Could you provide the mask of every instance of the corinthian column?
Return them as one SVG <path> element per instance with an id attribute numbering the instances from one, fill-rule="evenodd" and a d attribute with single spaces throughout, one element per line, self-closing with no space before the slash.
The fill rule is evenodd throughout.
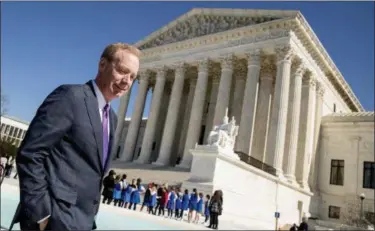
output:
<path id="1" fill-rule="evenodd" d="M 206 115 L 205 122 L 206 120 L 206 127 L 204 135 L 204 142 L 206 142 L 209 135 L 212 130 L 214 124 L 214 120 L 215 108 L 219 101 L 217 100 L 220 80 L 219 75 L 213 71 L 210 73 L 212 76 L 209 82 L 211 81 L 211 89 L 209 94 L 207 94 L 209 98 L 208 103 L 208 111 Z"/>
<path id="2" fill-rule="evenodd" d="M 233 57 L 234 56 L 231 55 L 224 57 L 221 60 L 221 74 L 216 103 L 214 118 L 213 122 L 213 126 L 219 125 L 223 119 L 225 115 L 225 112 L 229 105 L 231 87 L 233 70 Z M 212 130 L 212 127 L 208 128 L 208 129 Z"/>
<path id="3" fill-rule="evenodd" d="M 152 145 L 154 141 L 155 135 L 156 127 L 158 123 L 159 113 L 161 105 L 161 101 L 163 94 L 166 78 L 166 73 L 167 69 L 164 67 L 160 67 L 162 68 L 157 69 L 157 73 L 155 89 L 153 93 L 152 99 L 151 106 L 148 119 L 146 124 L 146 128 L 143 136 L 141 152 L 136 162 L 139 163 L 150 163 L 151 151 Z"/>
<path id="4" fill-rule="evenodd" d="M 158 160 L 154 163 L 157 165 L 166 165 L 170 164 L 170 159 L 174 138 L 175 137 L 178 114 L 180 108 L 185 76 L 186 67 L 184 63 L 176 65 L 175 73 L 175 77 L 172 89 L 172 92 L 168 108 L 165 127 L 164 128 Z"/>
<path id="5" fill-rule="evenodd" d="M 325 91 L 323 84 L 320 82 L 316 82 L 316 105 L 314 131 L 313 151 L 311 160 L 310 169 L 309 180 L 309 184 L 312 190 L 315 191 L 317 190 L 317 172 L 319 160 L 319 155 L 318 157 L 317 149 L 320 132 L 322 113 L 323 99 Z"/>
<path id="6" fill-rule="evenodd" d="M 122 135 L 123 131 L 124 123 L 128 107 L 129 99 L 130 101 L 131 92 L 133 85 L 132 86 L 127 93 L 124 94 L 120 99 L 120 104 L 118 110 L 118 121 L 117 126 L 115 131 L 115 135 L 113 147 L 114 147 L 111 151 L 113 156 L 116 158 L 117 158 L 117 153 L 121 143 L 125 141 L 120 137 L 124 137 Z"/>
<path id="7" fill-rule="evenodd" d="M 308 182 L 309 164 L 312 155 L 313 147 L 314 129 L 315 97 L 315 80 L 312 76 L 311 72 L 307 72 L 303 79 L 302 97 L 301 102 L 301 112 L 300 116 L 301 118 L 300 123 L 299 134 L 298 149 L 297 160 L 298 160 L 296 172 L 297 180 L 300 184 L 303 189 L 309 190 Z"/>
<path id="8" fill-rule="evenodd" d="M 291 60 L 293 55 L 291 47 L 288 45 L 284 46 L 275 48 L 277 59 L 277 69 L 274 98 L 273 101 L 271 118 L 270 129 L 268 138 L 267 143 L 267 163 L 272 163 L 272 165 L 276 170 L 276 175 L 283 179 L 283 173 L 282 166 L 284 150 L 286 129 L 286 125 L 288 105 L 288 101 L 290 78 Z"/>
<path id="9" fill-rule="evenodd" d="M 149 82 L 149 78 L 150 72 L 146 71 L 140 73 L 138 93 L 136 99 L 134 106 L 134 110 L 132 114 L 131 120 L 125 141 L 125 145 L 123 153 L 121 159 L 123 161 L 130 161 L 132 160 L 138 135 L 140 125 L 143 113 Z"/>
<path id="10" fill-rule="evenodd" d="M 290 85 L 294 88 L 290 89 L 290 110 L 289 124 L 288 122 L 289 127 L 287 135 L 289 137 L 286 143 L 284 162 L 286 172 L 285 176 L 290 183 L 295 185 L 297 184 L 295 174 L 296 165 L 297 149 L 299 133 L 300 113 L 301 99 L 302 81 L 302 77 L 305 71 L 305 67 L 301 61 L 298 58 L 292 67 L 292 80 L 293 84 Z"/>
<path id="11" fill-rule="evenodd" d="M 234 93 L 233 99 L 231 103 L 232 109 L 231 108 L 232 115 L 235 119 L 237 124 L 240 124 L 241 118 L 241 112 L 243 101 L 244 91 L 246 84 L 246 65 L 245 67 L 239 66 L 236 70 L 235 72 L 236 76 L 235 82 Z"/>
<path id="12" fill-rule="evenodd" d="M 199 62 L 198 77 L 197 83 L 195 89 L 194 98 L 191 112 L 189 121 L 189 125 L 187 135 L 184 151 L 183 157 L 179 167 L 186 168 L 191 168 L 192 155 L 189 150 L 194 147 L 194 146 L 198 140 L 201 126 L 201 123 L 204 106 L 205 98 L 207 89 L 208 79 L 208 70 L 209 60 L 205 59 Z"/>
<path id="13" fill-rule="evenodd" d="M 251 155 L 251 151 L 250 149 L 252 141 L 251 140 L 253 129 L 254 120 L 256 109 L 257 95 L 259 78 L 260 70 L 260 49 L 250 51 L 246 54 L 248 59 L 248 70 L 245 90 L 244 95 L 244 99 L 241 112 L 241 120 L 239 128 L 239 132 L 235 150 Z"/>
<path id="14" fill-rule="evenodd" d="M 184 119 L 182 128 L 182 132 L 179 143 L 178 153 L 178 157 L 182 157 L 183 155 L 185 144 L 189 122 L 190 114 L 194 97 L 194 93 L 197 80 L 196 78 L 197 76 L 192 77 L 194 78 L 190 78 L 189 89 L 188 98 L 184 113 Z"/>
<path id="15" fill-rule="evenodd" d="M 261 69 L 260 82 L 258 97 L 258 101 L 257 105 L 256 114 L 254 129 L 253 145 L 252 149 L 251 156 L 258 160 L 263 161 L 265 154 L 265 149 L 267 141 L 267 135 L 269 124 L 270 111 L 272 95 L 273 84 L 273 80 L 276 73 L 275 69 L 274 64 L 269 57 L 262 61 Z"/>

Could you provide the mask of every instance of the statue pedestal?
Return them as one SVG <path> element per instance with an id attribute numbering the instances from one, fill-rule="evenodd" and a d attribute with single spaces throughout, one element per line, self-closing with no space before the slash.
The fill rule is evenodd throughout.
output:
<path id="1" fill-rule="evenodd" d="M 215 172 L 219 170 L 219 164 L 220 160 L 222 161 L 235 162 L 240 162 L 240 159 L 237 154 L 234 153 L 233 150 L 225 149 L 219 146 L 202 145 L 198 145 L 195 149 L 189 150 L 192 154 L 193 158 L 190 173 L 190 178 L 186 181 L 193 183 L 202 183 L 206 186 L 211 184 L 214 181 L 215 173 L 217 177 L 219 175 Z M 210 194 L 214 191 L 210 191 L 209 194 Z"/>
<path id="2" fill-rule="evenodd" d="M 310 198 L 312 194 L 303 190 L 299 186 L 295 186 L 283 181 L 277 177 L 242 161 L 237 155 L 230 150 L 230 146 L 226 145 L 204 145 L 196 147 L 190 151 L 193 157 L 189 178 L 183 182 L 181 187 L 190 191 L 195 187 L 199 193 L 212 195 L 215 190 L 222 190 L 224 200 L 222 217 L 220 215 L 220 220 L 233 223 L 233 227 L 242 227 L 248 230 L 256 229 L 259 230 L 274 230 L 275 226 L 275 220 L 274 215 L 276 211 L 280 213 L 279 225 L 292 224 L 298 220 L 302 212 L 308 212 L 310 205 Z M 300 208 L 296 206 L 300 204 Z"/>

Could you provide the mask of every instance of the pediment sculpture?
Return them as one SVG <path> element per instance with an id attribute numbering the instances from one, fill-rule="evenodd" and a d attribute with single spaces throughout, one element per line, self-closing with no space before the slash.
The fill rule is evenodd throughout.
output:
<path id="1" fill-rule="evenodd" d="M 207 15 L 194 15 L 187 19 L 188 20 L 181 21 L 174 26 L 164 32 L 160 34 L 156 37 L 144 43 L 139 46 L 140 49 L 146 49 L 164 45 L 181 41 L 191 39 L 193 38 L 216 33 L 256 24 L 274 20 L 279 19 L 279 17 L 273 17 L 269 16 L 265 17 L 253 17 L 249 16 L 245 17 L 241 16 L 229 16 Z"/>
<path id="2" fill-rule="evenodd" d="M 217 146 L 223 149 L 233 151 L 236 137 L 238 134 L 238 130 L 239 126 L 237 126 L 234 117 L 229 121 L 229 119 L 227 115 L 228 111 L 226 108 L 226 112 L 221 125 L 216 125 L 213 129 L 209 134 L 207 142 L 209 146 Z"/>

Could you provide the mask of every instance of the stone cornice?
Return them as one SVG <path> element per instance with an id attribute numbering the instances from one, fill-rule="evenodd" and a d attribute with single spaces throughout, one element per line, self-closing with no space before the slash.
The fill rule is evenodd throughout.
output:
<path id="1" fill-rule="evenodd" d="M 364 111 L 363 107 L 329 56 L 309 25 L 300 12 L 296 17 L 290 17 L 253 25 L 243 27 L 213 34 L 203 36 L 144 50 L 142 52 L 141 62 L 151 62 L 163 59 L 161 55 L 165 53 L 172 53 L 184 50 L 195 49 L 199 47 L 205 47 L 216 44 L 225 43 L 224 47 L 228 47 L 257 42 L 264 40 L 270 40 L 283 37 L 288 37 L 290 32 L 293 31 L 302 44 L 309 53 L 315 62 L 335 88 L 352 111 Z M 142 44 L 142 41 L 136 44 Z"/>
<path id="2" fill-rule="evenodd" d="M 317 63 L 318 66 L 326 73 L 332 73 L 333 81 L 337 81 L 340 85 L 341 90 L 349 97 L 350 102 L 348 102 L 348 99 L 345 99 L 346 102 L 352 104 L 351 108 L 355 111 L 364 111 L 363 107 L 360 103 L 358 99 L 354 94 L 352 90 L 328 54 L 318 38 L 315 34 L 310 26 L 302 14 L 298 12 L 296 19 L 294 19 L 300 30 L 302 30 L 302 35 L 298 33 L 294 30 L 296 34 L 299 38 L 303 40 L 303 44 L 310 53 L 313 58 Z M 345 97 L 342 93 L 341 96 Z"/>
<path id="3" fill-rule="evenodd" d="M 374 123 L 375 114 L 372 110 L 372 112 L 362 112 L 342 113 L 335 113 L 329 114 L 323 117 L 322 118 L 322 123 L 333 122 L 370 122 Z"/>

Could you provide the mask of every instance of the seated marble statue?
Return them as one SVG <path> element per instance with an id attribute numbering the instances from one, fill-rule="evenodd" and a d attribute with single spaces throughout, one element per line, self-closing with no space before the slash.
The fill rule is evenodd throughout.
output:
<path id="1" fill-rule="evenodd" d="M 238 132 L 238 126 L 236 126 L 236 122 L 233 116 L 231 120 L 232 121 L 228 121 L 228 115 L 227 117 L 228 109 L 226 109 L 226 113 L 223 119 L 223 123 L 220 125 L 215 126 L 211 132 L 210 133 L 207 141 L 208 145 L 213 146 L 218 146 L 224 149 L 228 149 L 233 150 L 236 136 L 237 136 Z"/>

